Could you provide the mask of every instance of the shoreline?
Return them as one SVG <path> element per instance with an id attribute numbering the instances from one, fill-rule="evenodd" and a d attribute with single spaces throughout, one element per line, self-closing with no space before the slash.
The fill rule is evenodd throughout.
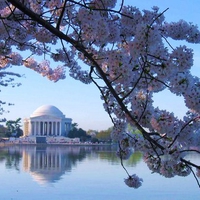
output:
<path id="1" fill-rule="evenodd" d="M 36 146 L 111 146 L 115 145 L 111 143 L 105 143 L 107 144 L 101 143 L 103 144 L 89 143 L 20 143 L 4 142 L 0 142 L 0 147 L 13 146 L 29 146 L 27 145 Z"/>

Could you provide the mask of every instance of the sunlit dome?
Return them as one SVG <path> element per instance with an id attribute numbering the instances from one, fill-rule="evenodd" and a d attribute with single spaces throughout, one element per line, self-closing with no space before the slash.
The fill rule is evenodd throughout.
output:
<path id="1" fill-rule="evenodd" d="M 42 116 L 46 115 L 56 117 L 63 118 L 65 117 L 63 113 L 56 107 L 52 105 L 45 105 L 41 106 L 34 111 L 31 115 L 30 117 L 35 117 Z"/>

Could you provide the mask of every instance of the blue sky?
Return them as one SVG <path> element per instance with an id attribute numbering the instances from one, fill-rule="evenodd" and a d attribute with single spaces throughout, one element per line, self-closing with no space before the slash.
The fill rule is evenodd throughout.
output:
<path id="1" fill-rule="evenodd" d="M 4 101 L 14 103 L 14 106 L 4 107 L 10 111 L 2 116 L 5 117 L 9 120 L 14 120 L 20 117 L 23 119 L 30 116 L 31 113 L 41 105 L 48 104 L 56 106 L 68 117 L 72 118 L 74 122 L 78 123 L 79 127 L 85 130 L 91 129 L 96 130 L 104 130 L 112 126 L 111 121 L 107 114 L 104 110 L 98 89 L 93 84 L 85 85 L 80 82 L 75 80 L 68 76 L 67 78 L 56 83 L 50 81 L 38 74 L 24 67 L 14 67 L 9 71 L 14 71 L 24 75 L 27 78 L 15 79 L 23 84 L 17 88 L 2 88 L 1 95 L 1 100 Z M 167 22 L 180 20 L 178 19 L 183 19 L 189 22 L 192 22 L 200 27 L 200 11 L 199 13 L 200 4 L 200 0 L 169 0 L 165 1 L 159 0 L 140 0 L 142 1 L 125 0 L 125 4 L 133 5 L 141 9 L 149 9 L 155 5 L 159 7 L 161 11 L 170 8 L 165 14 Z M 174 96 L 165 91 L 164 93 L 155 96 L 155 104 L 161 108 L 165 108 L 173 112 L 180 117 L 184 116 L 185 111 L 183 99 Z M 200 44 L 196 45 L 190 45 L 194 50 L 194 66 L 192 73 L 200 78 L 200 69 L 199 65 L 200 61 Z"/>

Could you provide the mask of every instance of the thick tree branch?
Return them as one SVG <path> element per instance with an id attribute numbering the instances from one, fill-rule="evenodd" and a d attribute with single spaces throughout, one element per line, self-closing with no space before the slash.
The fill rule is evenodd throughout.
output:
<path id="1" fill-rule="evenodd" d="M 88 53 L 84 46 L 82 44 L 66 35 L 60 31 L 55 27 L 47 22 L 43 18 L 26 7 L 20 2 L 16 0 L 7 0 L 15 6 L 21 11 L 35 21 L 44 27 L 60 39 L 61 39 L 69 43 L 75 47 L 78 51 L 82 52 L 84 56 L 88 58 L 93 65 L 97 70 L 100 75 L 112 94 L 118 103 L 121 108 L 132 121 L 133 123 L 143 135 L 146 139 L 159 148 L 163 150 L 165 148 L 164 147 L 151 138 L 149 133 L 141 126 L 131 114 L 125 105 L 124 106 L 123 100 L 118 95 L 108 79 L 107 79 L 106 75 L 91 54 L 92 53 Z"/>

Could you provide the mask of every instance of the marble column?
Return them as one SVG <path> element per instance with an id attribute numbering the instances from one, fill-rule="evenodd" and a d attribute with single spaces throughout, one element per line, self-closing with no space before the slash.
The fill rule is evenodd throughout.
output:
<path id="1" fill-rule="evenodd" d="M 34 125 L 34 131 L 33 135 L 36 135 L 37 129 L 37 122 L 35 120 Z"/>
<path id="2" fill-rule="evenodd" d="M 44 128 L 43 126 L 43 134 L 45 137 L 46 131 L 46 122 L 44 120 L 43 124 Z"/>
<path id="3" fill-rule="evenodd" d="M 55 122 L 55 135 L 57 135 L 57 122 Z"/>
<path id="4" fill-rule="evenodd" d="M 50 123 L 50 134 L 52 137 L 53 124 L 52 120 Z"/>
<path id="5" fill-rule="evenodd" d="M 60 121 L 60 125 L 59 128 L 60 126 L 59 132 L 60 137 L 61 135 L 61 127 L 62 123 Z"/>
<path id="6" fill-rule="evenodd" d="M 43 120 L 43 137 L 45 134 L 45 122 Z"/>
<path id="7" fill-rule="evenodd" d="M 50 122 L 48 122 L 47 120 L 46 125 L 47 125 L 46 130 L 46 135 L 49 136 L 49 135 Z"/>
<path id="8" fill-rule="evenodd" d="M 30 120 L 29 127 L 29 133 L 30 131 L 29 135 L 33 134 L 32 133 L 32 122 Z"/>

